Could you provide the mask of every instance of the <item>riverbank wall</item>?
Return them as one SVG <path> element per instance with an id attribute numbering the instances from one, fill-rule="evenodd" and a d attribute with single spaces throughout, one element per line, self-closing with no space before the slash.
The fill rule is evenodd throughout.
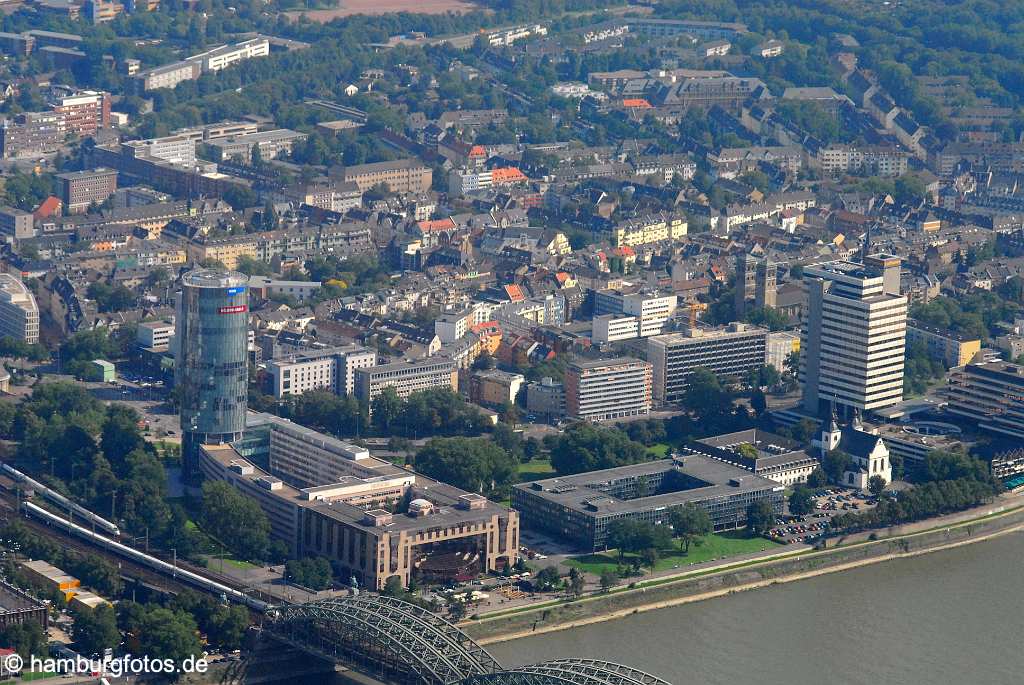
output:
<path id="1" fill-rule="evenodd" d="M 720 596 L 732 593 L 849 569 L 889 560 L 918 555 L 980 541 L 1015 530 L 1024 530 L 1024 506 L 1006 511 L 981 515 L 976 519 L 908 534 L 883 537 L 886 531 L 878 531 L 879 539 L 847 543 L 841 537 L 830 541 L 831 547 L 819 551 L 807 550 L 762 561 L 742 562 L 722 569 L 636 583 L 635 587 L 618 589 L 604 594 L 588 595 L 577 600 L 500 613 L 465 622 L 459 626 L 482 645 L 619 618 L 642 612 Z"/>

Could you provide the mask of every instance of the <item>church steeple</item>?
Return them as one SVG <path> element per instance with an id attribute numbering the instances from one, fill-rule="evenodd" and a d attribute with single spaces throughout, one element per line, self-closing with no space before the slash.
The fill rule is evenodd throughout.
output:
<path id="1" fill-rule="evenodd" d="M 820 442 L 821 456 L 823 456 L 828 452 L 837 448 L 842 437 L 842 433 L 838 423 L 835 401 L 833 399 L 830 418 L 827 424 L 823 421 Z"/>

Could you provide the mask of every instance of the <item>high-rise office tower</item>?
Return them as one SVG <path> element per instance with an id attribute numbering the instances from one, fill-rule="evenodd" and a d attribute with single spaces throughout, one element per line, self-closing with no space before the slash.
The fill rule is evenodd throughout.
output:
<path id="1" fill-rule="evenodd" d="M 888 255 L 875 255 L 864 258 L 864 264 L 840 261 L 805 267 L 804 277 L 808 298 L 801 336 L 801 379 L 803 383 L 803 407 L 806 412 L 822 415 L 833 401 L 844 414 L 849 415 L 852 409 L 867 411 L 888 407 L 902 401 L 907 308 L 907 297 L 900 295 L 900 258 Z"/>
<path id="2" fill-rule="evenodd" d="M 248 335 L 248 278 L 242 274 L 226 271 L 198 269 L 184 275 L 177 303 L 176 331 L 174 340 L 175 358 L 175 381 L 180 397 L 180 423 L 182 431 L 183 470 L 186 479 L 194 481 L 197 476 L 196 463 L 199 445 L 206 443 L 224 443 L 240 438 L 246 423 L 248 371 L 247 339 Z"/>

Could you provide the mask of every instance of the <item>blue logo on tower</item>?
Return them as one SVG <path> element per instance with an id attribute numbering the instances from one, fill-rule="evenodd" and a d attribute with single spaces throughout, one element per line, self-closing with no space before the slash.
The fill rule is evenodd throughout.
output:
<path id="1" fill-rule="evenodd" d="M 236 287 L 228 288 L 226 292 L 228 296 L 233 296 L 241 294 L 245 292 L 245 286 L 238 286 Z"/>

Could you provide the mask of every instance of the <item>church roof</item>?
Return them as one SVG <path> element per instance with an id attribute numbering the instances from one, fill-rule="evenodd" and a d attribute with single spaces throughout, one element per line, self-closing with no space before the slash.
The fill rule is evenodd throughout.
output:
<path id="1" fill-rule="evenodd" d="M 838 448 L 848 454 L 855 457 L 867 458 L 875 448 L 879 440 L 881 440 L 880 436 L 847 427 L 842 432 L 842 436 Z"/>

